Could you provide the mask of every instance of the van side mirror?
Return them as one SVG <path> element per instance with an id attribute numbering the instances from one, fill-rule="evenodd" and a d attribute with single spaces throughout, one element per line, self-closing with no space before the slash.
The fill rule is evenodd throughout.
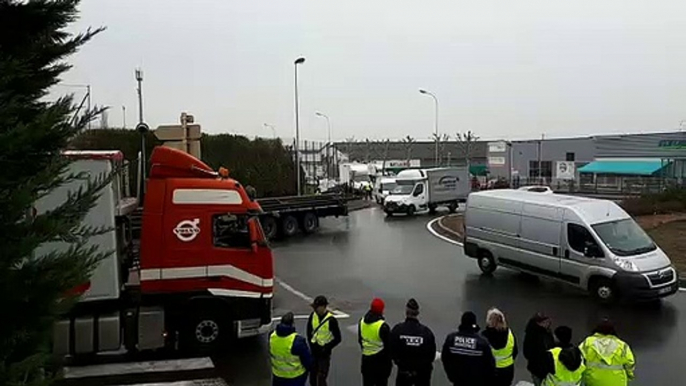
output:
<path id="1" fill-rule="evenodd" d="M 253 253 L 257 253 L 258 247 L 258 243 L 260 239 L 260 234 L 256 217 L 253 217 L 247 220 L 250 239 L 250 243 Z"/>

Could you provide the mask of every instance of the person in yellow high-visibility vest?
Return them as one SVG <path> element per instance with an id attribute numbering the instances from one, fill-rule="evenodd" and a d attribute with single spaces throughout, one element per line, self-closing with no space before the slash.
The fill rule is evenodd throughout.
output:
<path id="1" fill-rule="evenodd" d="M 547 375 L 542 384 L 544 386 L 581 386 L 583 377 L 586 368 L 583 362 L 582 356 L 578 348 L 574 347 L 561 348 L 560 346 L 549 350 L 553 360 L 553 370 Z"/>
<path id="2" fill-rule="evenodd" d="M 308 372 L 311 366 L 312 359 L 310 353 L 306 340 L 296 332 L 294 325 L 294 316 L 292 312 L 287 312 L 281 319 L 281 321 L 269 338 L 269 344 L 273 381 L 273 386 L 304 386 L 307 380 Z"/>
<path id="3" fill-rule="evenodd" d="M 338 322 L 333 313 L 328 310 L 328 300 L 322 295 L 316 297 L 311 305 L 314 309 L 309 318 L 307 326 L 307 335 L 313 358 L 313 363 L 312 370 L 310 374 L 310 386 L 327 386 L 327 380 L 330 364 L 332 351 L 342 340 Z"/>
<path id="4" fill-rule="evenodd" d="M 482 334 L 488 341 L 492 349 L 496 367 L 495 369 L 493 386 L 510 386 L 514 378 L 514 366 L 515 360 L 518 354 L 518 348 L 514 334 L 508 327 L 504 314 L 498 308 L 493 308 L 487 311 L 486 324 L 486 328 Z"/>
<path id="5" fill-rule="evenodd" d="M 626 386 L 630 381 L 634 379 L 635 363 L 635 359 L 632 351 L 628 344 L 618 338 L 613 324 L 609 320 L 605 319 L 596 327 L 593 334 L 585 339 L 579 346 L 580 349 L 585 359 L 587 368 L 584 374 L 584 385 L 589 386 Z"/>
<path id="6" fill-rule="evenodd" d="M 390 332 L 390 327 L 385 321 L 383 315 L 385 305 L 382 299 L 374 298 L 371 303 L 370 309 L 360 321 L 358 325 L 358 341 L 362 350 L 361 370 L 363 379 L 363 386 L 386 386 L 392 370 L 392 363 L 389 346 Z"/>

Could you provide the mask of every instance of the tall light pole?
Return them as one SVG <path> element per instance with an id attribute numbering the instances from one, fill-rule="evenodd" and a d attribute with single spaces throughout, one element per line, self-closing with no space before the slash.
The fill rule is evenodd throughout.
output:
<path id="1" fill-rule="evenodd" d="M 297 195 L 301 195 L 301 181 L 300 162 L 299 143 L 300 139 L 299 122 L 299 108 L 298 85 L 298 65 L 305 62 L 305 57 L 299 57 L 294 61 L 295 81 L 294 91 L 295 95 L 295 117 L 296 139 L 295 143 L 296 165 L 296 175 L 297 191 Z"/>
<path id="2" fill-rule="evenodd" d="M 438 167 L 439 147 L 439 135 L 438 116 L 439 106 L 437 97 L 432 93 L 424 89 L 419 89 L 419 93 L 431 96 L 434 100 L 435 104 L 435 135 L 436 139 L 435 150 L 435 166 Z"/>
<path id="3" fill-rule="evenodd" d="M 122 128 L 125 129 L 126 129 L 126 109 L 125 105 L 122 105 Z"/>
<path id="4" fill-rule="evenodd" d="M 57 85 L 59 86 L 75 88 L 85 88 L 86 90 L 86 94 L 84 97 L 85 100 L 87 105 L 87 110 L 90 111 L 91 109 L 91 85 L 89 84 L 63 84 L 61 83 Z M 87 128 L 91 130 L 91 120 L 89 120 L 87 124 Z M 79 111 L 83 103 L 83 99 L 80 106 L 79 107 Z"/>
<path id="5" fill-rule="evenodd" d="M 326 150 L 327 163 L 327 167 L 326 172 L 327 179 L 330 179 L 330 166 L 329 149 L 332 145 L 331 130 L 331 126 L 330 119 L 327 115 L 320 112 L 316 112 L 315 115 L 321 117 L 325 118 L 327 122 L 328 134 L 328 138 Z"/>
<path id="6" fill-rule="evenodd" d="M 274 140 L 276 138 L 275 127 L 276 126 L 267 123 L 263 123 L 263 125 L 266 129 L 267 128 L 271 129 L 273 136 Z"/>
<path id="7" fill-rule="evenodd" d="M 139 123 L 142 123 L 144 121 L 143 116 L 143 106 L 142 89 L 143 73 L 142 69 L 136 67 L 135 72 L 135 77 L 137 81 L 138 86 L 137 91 L 138 96 L 139 112 Z"/>

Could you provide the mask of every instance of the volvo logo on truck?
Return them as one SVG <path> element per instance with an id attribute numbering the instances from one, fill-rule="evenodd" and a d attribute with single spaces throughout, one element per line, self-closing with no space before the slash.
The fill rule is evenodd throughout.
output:
<path id="1" fill-rule="evenodd" d="M 180 222 L 176 226 L 173 231 L 176 236 L 180 240 L 184 242 L 189 242 L 195 239 L 200 232 L 199 223 L 200 219 L 197 218 L 193 220 L 184 220 Z"/>

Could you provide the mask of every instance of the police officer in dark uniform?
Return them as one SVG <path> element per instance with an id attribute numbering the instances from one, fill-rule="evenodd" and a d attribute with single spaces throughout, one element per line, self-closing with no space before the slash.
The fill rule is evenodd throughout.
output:
<path id="1" fill-rule="evenodd" d="M 431 375 L 436 354 L 436 346 L 434 334 L 428 327 L 420 323 L 418 319 L 419 311 L 419 305 L 415 299 L 409 299 L 406 305 L 406 320 L 394 326 L 391 331 L 390 340 L 391 355 L 398 368 L 396 386 L 429 386 L 431 382 Z"/>
<path id="2" fill-rule="evenodd" d="M 445 372 L 449 380 L 453 385 L 466 386 L 488 386 L 493 384 L 496 364 L 491 348 L 487 340 L 478 334 L 479 328 L 476 322 L 476 315 L 472 312 L 465 312 L 462 316 L 460 325 L 457 332 L 453 332 L 447 336 L 442 349 L 441 358 Z"/>

